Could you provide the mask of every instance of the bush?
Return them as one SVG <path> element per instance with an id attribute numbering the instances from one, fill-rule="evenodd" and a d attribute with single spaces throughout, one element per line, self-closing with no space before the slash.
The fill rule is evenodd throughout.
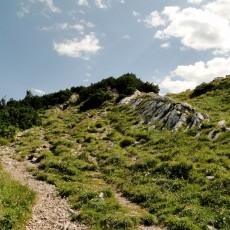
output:
<path id="1" fill-rule="evenodd" d="M 134 139 L 131 137 L 127 137 L 121 141 L 120 144 L 121 147 L 124 148 L 128 146 L 129 146 L 134 143 Z"/>
<path id="2" fill-rule="evenodd" d="M 150 226 L 158 224 L 157 218 L 153 215 L 149 214 L 144 215 L 142 218 L 141 216 L 141 219 L 140 223 L 146 226 Z"/>
<path id="3" fill-rule="evenodd" d="M 210 83 L 203 83 L 195 88 L 191 95 L 189 96 L 192 98 L 197 97 L 203 94 L 204 94 L 209 91 L 213 90 L 214 86 L 212 82 Z"/>
<path id="4" fill-rule="evenodd" d="M 158 173 L 166 175 L 173 179 L 177 178 L 182 179 L 188 179 L 189 177 L 189 172 L 191 171 L 192 167 L 192 165 L 186 162 L 173 162 L 167 163 L 169 162 L 164 162 L 160 164 L 159 164 L 154 171 Z"/>
<path id="5" fill-rule="evenodd" d="M 198 230 L 198 228 L 194 225 L 190 219 L 184 217 L 182 218 L 175 218 L 175 216 L 171 216 L 166 219 L 166 223 L 167 227 L 169 227 L 170 230 Z"/>
<path id="6" fill-rule="evenodd" d="M 123 214 L 119 214 L 111 215 L 113 214 L 109 214 L 104 217 L 104 218 L 101 222 L 101 226 L 103 226 L 103 229 L 121 229 L 121 230 L 125 229 L 129 229 L 134 227 L 137 223 L 137 218 L 133 217 L 126 216 Z"/>
<path id="7" fill-rule="evenodd" d="M 101 90 L 99 90 L 93 93 L 94 94 L 89 95 L 88 99 L 86 100 L 80 108 L 81 111 L 85 111 L 90 109 L 94 109 L 97 108 L 102 105 L 105 101 L 110 100 L 111 100 L 111 96 L 107 93 L 106 93 Z"/>

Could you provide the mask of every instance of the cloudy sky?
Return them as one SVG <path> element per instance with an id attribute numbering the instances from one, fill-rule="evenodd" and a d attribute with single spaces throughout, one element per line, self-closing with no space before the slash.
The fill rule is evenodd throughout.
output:
<path id="1" fill-rule="evenodd" d="M 0 97 L 7 95 L 7 99 L 12 98 L 19 99 L 24 98 L 26 90 L 30 90 L 35 94 L 40 95 L 79 85 L 86 86 L 111 76 L 118 77 L 126 73 L 134 73 L 144 81 L 152 82 L 159 85 L 162 93 L 172 92 L 174 93 L 194 88 L 197 84 L 210 81 L 216 77 L 230 74 L 230 0 L 117 0 L 2 0 L 0 4 Z"/>

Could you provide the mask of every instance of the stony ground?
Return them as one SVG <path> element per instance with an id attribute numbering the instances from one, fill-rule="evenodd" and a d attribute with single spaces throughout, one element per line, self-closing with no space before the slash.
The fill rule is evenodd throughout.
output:
<path id="1" fill-rule="evenodd" d="M 2 163 L 6 171 L 7 171 L 17 180 L 31 189 L 37 193 L 37 199 L 32 211 L 32 218 L 28 222 L 26 229 L 29 230 L 76 230 L 74 229 L 80 230 L 89 229 L 88 227 L 80 224 L 71 222 L 70 219 L 71 214 L 74 212 L 67 203 L 67 202 L 58 195 L 54 185 L 48 184 L 45 182 L 37 180 L 26 171 L 27 167 L 32 165 L 28 161 L 19 162 L 3 154 L 5 149 L 1 149 Z M 6 149 L 5 151 L 9 152 L 9 149 Z"/>
<path id="2" fill-rule="evenodd" d="M 39 181 L 34 178 L 27 170 L 28 167 L 36 167 L 28 161 L 20 162 L 9 157 L 14 150 L 8 147 L 0 149 L 1 161 L 3 166 L 13 177 L 16 180 L 23 184 L 28 186 L 29 188 L 37 193 L 37 198 L 34 206 L 32 210 L 32 218 L 28 222 L 26 228 L 28 230 L 84 230 L 89 229 L 89 227 L 75 222 L 71 222 L 71 214 L 75 213 L 75 211 L 71 209 L 66 200 L 61 198 L 58 194 L 54 185 L 49 184 L 43 181 Z M 138 206 L 132 204 L 119 194 L 116 195 L 116 196 L 120 203 L 126 206 L 131 206 L 134 212 L 138 210 Z M 140 226 L 138 230 L 160 230 L 162 229 L 154 226 L 148 227 L 144 226 Z"/>
<path id="3" fill-rule="evenodd" d="M 76 213 L 69 205 L 66 200 L 61 198 L 58 194 L 56 189 L 54 185 L 49 184 L 44 181 L 40 181 L 35 178 L 28 172 L 27 167 L 37 167 L 37 165 L 32 163 L 28 160 L 20 161 L 10 158 L 15 154 L 15 150 L 13 146 L 6 146 L 4 147 L 0 147 L 0 152 L 1 162 L 6 171 L 10 173 L 14 179 L 18 181 L 22 184 L 28 186 L 29 188 L 37 193 L 37 198 L 34 206 L 32 210 L 32 218 L 28 222 L 26 228 L 28 230 L 83 230 L 90 229 L 90 227 L 75 222 L 71 222 L 71 215 Z M 137 213 L 142 212 L 141 208 L 137 205 L 129 201 L 114 189 L 114 194 L 118 201 L 121 205 L 126 207 L 131 210 L 131 214 L 136 215 L 140 215 Z M 155 226 L 139 226 L 137 230 L 163 230 Z M 44 130 L 40 130 L 40 138 L 44 143 L 45 148 L 49 149 L 49 143 L 45 141 L 44 134 Z M 19 132 L 19 140 L 21 134 Z"/>

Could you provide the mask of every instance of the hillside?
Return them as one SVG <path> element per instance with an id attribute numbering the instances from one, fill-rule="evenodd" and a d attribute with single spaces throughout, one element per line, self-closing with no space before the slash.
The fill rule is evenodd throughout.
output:
<path id="1" fill-rule="evenodd" d="M 229 229 L 230 223 L 230 118 L 230 77 L 219 78 L 211 82 L 200 85 L 195 90 L 173 95 L 159 96 L 157 86 L 147 83 L 143 84 L 131 77 L 134 83 L 131 87 L 128 83 L 125 88 L 116 87 L 124 84 L 127 76 L 123 77 L 118 85 L 112 78 L 93 85 L 88 88 L 77 87 L 65 92 L 65 99 L 57 103 L 47 104 L 49 100 L 35 98 L 42 103 L 38 108 L 32 108 L 38 111 L 41 123 L 22 132 L 10 145 L 16 152 L 11 156 L 21 162 L 30 161 L 36 166 L 28 169 L 37 179 L 45 181 L 56 186 L 61 197 L 66 198 L 74 211 L 72 215 L 72 220 L 77 221 L 93 229 L 148 229 L 148 225 L 175 230 L 224 229 Z M 30 106 L 35 97 L 26 98 Z M 142 92 L 129 97 L 137 89 Z M 154 89 L 156 93 L 150 93 Z"/>

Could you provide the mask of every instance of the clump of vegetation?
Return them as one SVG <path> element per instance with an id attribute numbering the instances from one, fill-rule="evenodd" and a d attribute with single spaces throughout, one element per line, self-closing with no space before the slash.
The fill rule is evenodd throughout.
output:
<path id="1" fill-rule="evenodd" d="M 128 73 L 123 75 L 117 79 L 110 77 L 92 85 L 88 87 L 71 87 L 72 92 L 76 92 L 79 93 L 79 98 L 78 103 L 84 102 L 82 106 L 80 107 L 82 111 L 97 108 L 103 104 L 103 102 L 112 100 L 114 98 L 110 95 L 117 94 L 116 102 L 125 97 L 126 96 L 133 94 L 136 89 L 143 92 L 154 92 L 158 94 L 159 90 L 158 86 L 148 82 L 144 82 L 137 78 L 135 74 Z"/>
<path id="2" fill-rule="evenodd" d="M 0 207 L 0 225 L 2 230 L 17 229 L 23 229 L 26 221 L 30 216 L 31 211 L 32 207 L 35 197 L 35 193 L 31 191 L 25 186 L 21 185 L 20 183 L 13 180 L 9 175 L 9 174 L 4 171 L 0 165 L 0 179 L 1 177 L 0 184 L 0 198 L 1 202 Z"/>
<path id="3" fill-rule="evenodd" d="M 127 106 L 121 106 L 114 103 L 105 108 L 98 104 L 96 110 L 91 103 L 86 111 L 80 109 L 91 95 L 98 90 L 118 95 L 131 93 L 133 86 L 138 87 L 138 79 L 132 82 L 133 76 L 127 75 L 119 79 L 109 78 L 88 87 L 71 88 L 72 92 L 82 93 L 79 104 L 74 105 L 66 110 L 58 110 L 54 108 L 40 112 L 43 124 L 44 140 L 48 142 L 50 146 L 49 150 L 43 150 L 37 153 L 37 162 L 40 166 L 29 170 L 37 177 L 56 186 L 61 196 L 67 198 L 73 208 L 77 210 L 77 214 L 73 215 L 73 219 L 89 225 L 94 229 L 137 229 L 139 225 L 161 225 L 171 229 L 191 230 L 212 228 L 219 229 L 226 229 L 230 226 L 229 203 L 230 180 L 229 167 L 230 163 L 229 144 L 230 133 L 226 128 L 218 129 L 219 135 L 217 139 L 210 141 L 207 136 L 213 129 L 217 128 L 217 122 L 225 120 L 226 127 L 230 127 L 229 112 L 229 78 L 212 81 L 213 88 L 194 97 L 190 97 L 191 91 L 169 96 L 178 101 L 186 101 L 198 110 L 209 114 L 211 121 L 199 130 L 188 130 L 171 133 L 168 129 L 159 130 L 151 128 L 146 124 L 140 124 L 140 120 L 136 113 Z M 38 129 L 33 128 L 23 135 L 15 144 L 18 156 L 30 155 L 42 145 L 39 134 Z M 118 191 L 124 198 L 140 209 L 134 211 L 133 206 L 126 205 L 117 198 Z M 126 79 L 131 79 L 132 84 L 127 83 L 126 88 L 115 88 L 120 84 L 126 84 Z"/>

